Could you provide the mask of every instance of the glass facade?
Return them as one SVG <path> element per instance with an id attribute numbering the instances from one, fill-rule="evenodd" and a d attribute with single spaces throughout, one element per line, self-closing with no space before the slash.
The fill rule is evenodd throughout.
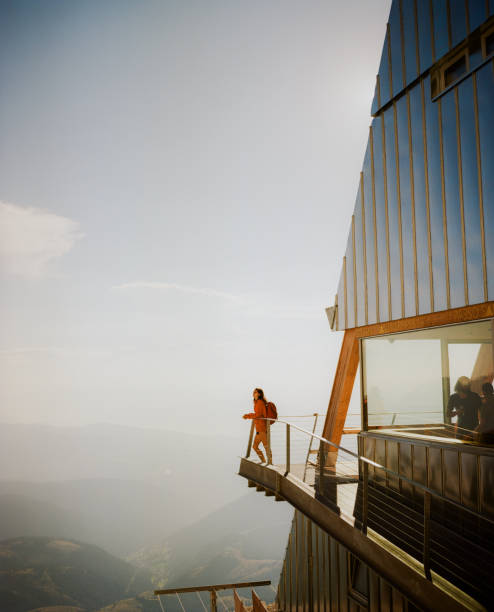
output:
<path id="1" fill-rule="evenodd" d="M 372 109 L 373 117 L 346 255 L 346 279 L 340 280 L 338 330 L 466 306 L 494 300 L 494 111 L 494 53 L 488 43 L 494 35 L 493 0 L 393 0 L 383 48 Z"/>
<path id="2" fill-rule="evenodd" d="M 362 358 L 364 393 L 364 421 L 369 429 L 379 428 L 396 429 L 407 435 L 429 435 L 481 441 L 480 436 L 491 431 L 494 438 L 494 397 L 491 386 L 494 378 L 493 339 L 493 324 L 491 320 L 441 327 L 377 337 L 362 340 Z"/>

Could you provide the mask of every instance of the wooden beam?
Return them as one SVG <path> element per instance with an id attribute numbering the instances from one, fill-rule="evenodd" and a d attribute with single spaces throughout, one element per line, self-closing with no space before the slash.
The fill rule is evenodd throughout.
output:
<path id="1" fill-rule="evenodd" d="M 271 584 L 271 580 L 266 580 L 264 581 L 255 581 L 239 583 L 209 585 L 205 586 L 191 587 L 176 588 L 160 590 L 155 590 L 154 595 L 162 595 L 193 592 L 200 591 L 213 591 L 233 589 L 253 587 L 256 586 L 266 586 Z"/>
<path id="2" fill-rule="evenodd" d="M 352 329 L 346 331 L 344 336 L 336 371 L 322 436 L 334 443 L 339 445 L 343 431 L 356 373 L 359 361 L 359 344 L 356 329 Z"/>
<path id="3" fill-rule="evenodd" d="M 485 303 L 416 316 L 403 319 L 354 328 L 354 330 L 358 338 L 383 335 L 399 332 L 416 330 L 431 327 L 479 320 L 494 317 L 494 301 Z"/>

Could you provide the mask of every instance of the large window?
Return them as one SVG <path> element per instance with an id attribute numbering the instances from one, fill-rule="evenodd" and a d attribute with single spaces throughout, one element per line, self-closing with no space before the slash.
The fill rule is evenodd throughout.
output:
<path id="1" fill-rule="evenodd" d="M 494 417 L 494 397 L 489 399 L 489 387 L 484 384 L 493 382 L 494 368 L 492 343 L 493 327 L 491 320 L 482 321 L 377 337 L 362 340 L 364 423 L 368 429 L 383 428 L 404 429 L 411 433 L 426 433 L 430 435 L 450 436 L 477 439 L 477 435 L 471 433 L 479 426 L 479 415 L 492 407 Z"/>

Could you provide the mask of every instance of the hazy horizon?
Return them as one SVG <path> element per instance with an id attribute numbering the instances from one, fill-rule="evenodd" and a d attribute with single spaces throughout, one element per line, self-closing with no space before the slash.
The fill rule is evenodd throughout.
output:
<path id="1" fill-rule="evenodd" d="M 252 388 L 262 386 L 281 414 L 324 413 L 327 407 L 342 334 L 330 332 L 324 308 L 333 305 L 370 122 L 370 108 L 391 0 L 253 2 L 149 0 L 87 0 L 77 3 L 60 0 L 1 0 L 0 75 L 4 84 L 0 106 L 0 279 L 3 289 L 0 301 L 0 422 L 76 426 L 100 422 L 202 434 L 247 435 L 247 426 L 239 416 L 250 409 Z"/>

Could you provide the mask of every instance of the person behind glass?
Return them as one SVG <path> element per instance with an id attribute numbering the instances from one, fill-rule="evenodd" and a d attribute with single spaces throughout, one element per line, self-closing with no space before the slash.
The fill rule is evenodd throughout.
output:
<path id="1" fill-rule="evenodd" d="M 466 438 L 470 437 L 466 430 L 473 432 L 478 427 L 478 415 L 481 405 L 481 400 L 479 395 L 471 391 L 470 387 L 471 383 L 470 378 L 463 376 L 458 379 L 454 388 L 455 393 L 450 396 L 447 408 L 447 416 L 450 417 L 458 416 L 457 427 L 458 428 L 457 435 L 458 438 Z"/>
<path id="2" fill-rule="evenodd" d="M 482 385 L 482 390 L 483 396 L 481 406 L 479 412 L 479 424 L 477 430 L 479 437 L 479 442 L 482 444 L 494 444 L 494 389 L 491 383 L 487 382 Z"/>
<path id="3" fill-rule="evenodd" d="M 254 424 L 256 431 L 254 442 L 252 447 L 260 459 L 262 463 L 266 462 L 263 452 L 259 449 L 259 444 L 263 444 L 265 450 L 267 455 L 268 464 L 272 464 L 272 456 L 268 441 L 268 425 L 266 420 L 266 401 L 263 390 L 259 388 L 253 390 L 254 412 L 242 415 L 244 419 L 254 419 Z"/>

